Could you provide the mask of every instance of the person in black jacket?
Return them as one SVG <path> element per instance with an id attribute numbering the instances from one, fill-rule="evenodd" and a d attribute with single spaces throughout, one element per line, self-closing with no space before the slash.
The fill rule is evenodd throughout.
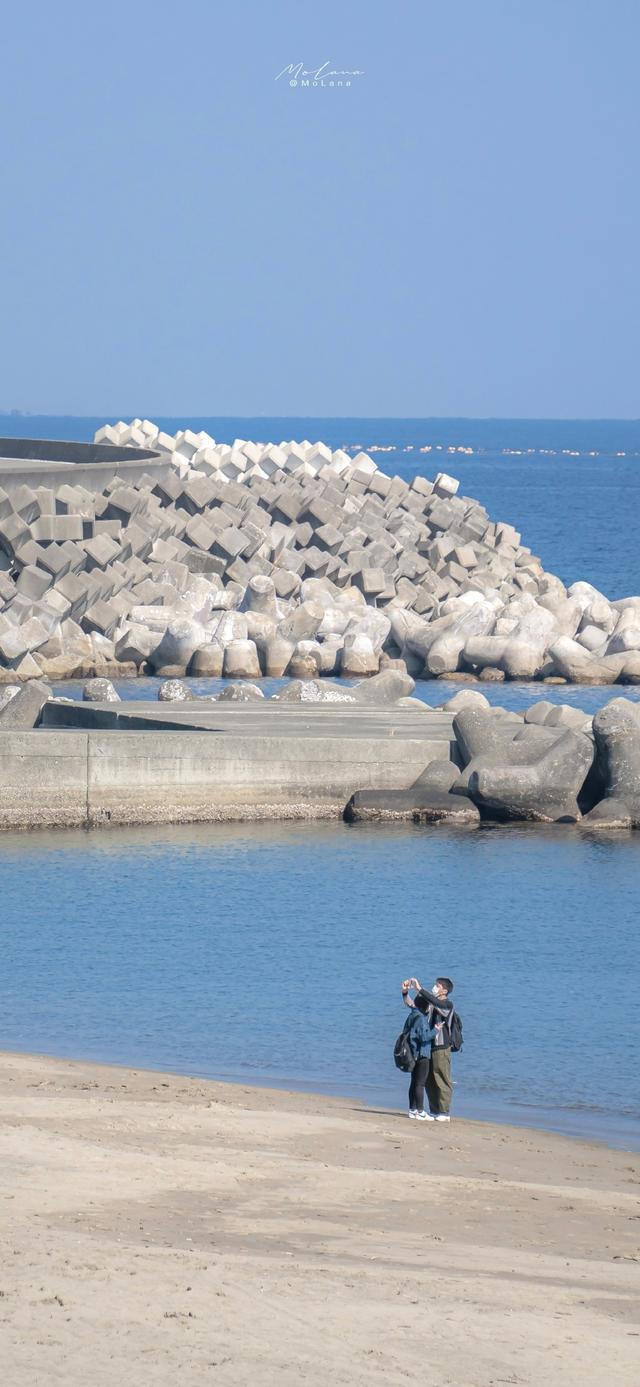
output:
<path id="1" fill-rule="evenodd" d="M 406 979 L 402 985 L 402 997 L 406 1006 L 417 1009 L 424 1014 L 430 1028 L 442 1023 L 432 1044 L 428 1072 L 426 1076 L 426 1089 L 429 1101 L 430 1112 L 436 1121 L 449 1122 L 452 1092 L 451 1071 L 451 1044 L 447 1022 L 454 1006 L 449 998 L 454 986 L 451 978 L 437 977 L 431 990 L 423 988 L 416 978 Z"/>

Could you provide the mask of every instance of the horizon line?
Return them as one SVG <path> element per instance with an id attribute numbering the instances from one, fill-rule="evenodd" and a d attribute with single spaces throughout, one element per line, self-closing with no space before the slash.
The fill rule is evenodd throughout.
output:
<path id="1" fill-rule="evenodd" d="M 151 421 L 152 415 L 163 419 L 208 418 L 229 421 L 243 419 L 253 420 L 268 419 L 322 420 L 340 422 L 394 422 L 421 423 L 460 422 L 512 423 L 516 422 L 537 423 L 601 423 L 640 424 L 640 416 L 618 416 L 496 415 L 330 415 L 261 413 L 257 414 L 214 414 L 192 410 L 166 414 L 159 411 L 151 411 L 146 415 L 132 414 L 131 418 L 147 418 Z M 90 413 L 57 412 L 22 410 L 0 410 L 0 419 L 21 418 L 61 418 L 90 419 L 103 418 L 110 411 L 97 411 Z M 120 416 L 121 420 L 130 412 L 125 410 Z"/>

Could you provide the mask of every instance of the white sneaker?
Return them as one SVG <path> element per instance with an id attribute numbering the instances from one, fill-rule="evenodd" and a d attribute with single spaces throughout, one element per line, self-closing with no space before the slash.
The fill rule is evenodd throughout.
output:
<path id="1" fill-rule="evenodd" d="M 419 1120 L 433 1121 L 434 1117 L 429 1113 L 423 1110 L 416 1113 L 415 1115 L 418 1121 Z"/>
<path id="2" fill-rule="evenodd" d="M 414 1109 L 410 1109 L 408 1115 L 410 1119 L 417 1119 L 419 1114 L 418 1115 L 418 1111 Z"/>
<path id="3" fill-rule="evenodd" d="M 435 1114 L 432 1120 L 440 1122 L 450 1122 L 450 1114 Z"/>

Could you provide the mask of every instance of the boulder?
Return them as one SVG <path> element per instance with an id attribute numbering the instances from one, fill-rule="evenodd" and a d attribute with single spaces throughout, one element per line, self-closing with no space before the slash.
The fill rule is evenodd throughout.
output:
<path id="1" fill-rule="evenodd" d="M 550 733 L 551 743 L 547 742 L 544 728 L 536 728 L 541 740 L 529 738 L 504 746 L 470 773 L 467 792 L 485 815 L 510 820 L 528 820 L 542 822 L 577 822 L 581 816 L 579 800 L 594 761 L 594 750 L 592 740 L 580 733 L 565 731 L 556 736 Z M 535 730 L 530 725 L 528 732 Z"/>
<path id="2" fill-rule="evenodd" d="M 158 700 L 163 702 L 184 701 L 189 701 L 192 696 L 186 685 L 178 679 L 172 678 L 161 684 L 158 690 Z"/>
<path id="3" fill-rule="evenodd" d="M 623 698 L 615 698 L 598 711 L 593 718 L 593 729 L 603 784 L 603 797 L 585 816 L 584 825 L 591 828 L 640 828 L 640 705 Z"/>
<path id="4" fill-rule="evenodd" d="M 48 685 L 34 678 L 29 682 L 23 685 L 18 692 L 0 710 L 0 732 L 9 731 L 28 730 L 34 728 L 38 724 L 43 706 L 51 697 L 51 690 Z"/>
<path id="5" fill-rule="evenodd" d="M 249 682 L 236 683 L 234 682 L 225 687 L 215 698 L 215 702 L 241 702 L 246 703 L 259 701 L 264 699 L 265 695 L 259 687 Z"/>
<path id="6" fill-rule="evenodd" d="M 341 703 L 356 704 L 353 691 L 328 680 L 299 680 L 292 681 L 272 696 L 272 701 L 281 702 L 304 703 Z"/>
<path id="7" fill-rule="evenodd" d="M 121 701 L 120 697 L 111 681 L 106 678 L 93 678 L 84 685 L 82 692 L 82 697 L 83 701 L 92 702 L 114 702 Z"/>

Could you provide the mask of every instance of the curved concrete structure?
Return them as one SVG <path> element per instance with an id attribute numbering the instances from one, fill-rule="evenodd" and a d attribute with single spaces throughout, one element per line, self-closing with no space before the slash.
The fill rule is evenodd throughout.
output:
<path id="1" fill-rule="evenodd" d="M 133 484 L 147 472 L 164 477 L 171 469 L 166 458 L 155 449 L 64 440 L 0 437 L 0 486 L 10 496 L 17 487 L 25 484 L 35 486 L 46 484 L 48 479 L 60 484 L 65 480 L 65 474 L 73 471 L 73 481 L 92 490 L 101 490 L 114 475 L 120 474 Z"/>

